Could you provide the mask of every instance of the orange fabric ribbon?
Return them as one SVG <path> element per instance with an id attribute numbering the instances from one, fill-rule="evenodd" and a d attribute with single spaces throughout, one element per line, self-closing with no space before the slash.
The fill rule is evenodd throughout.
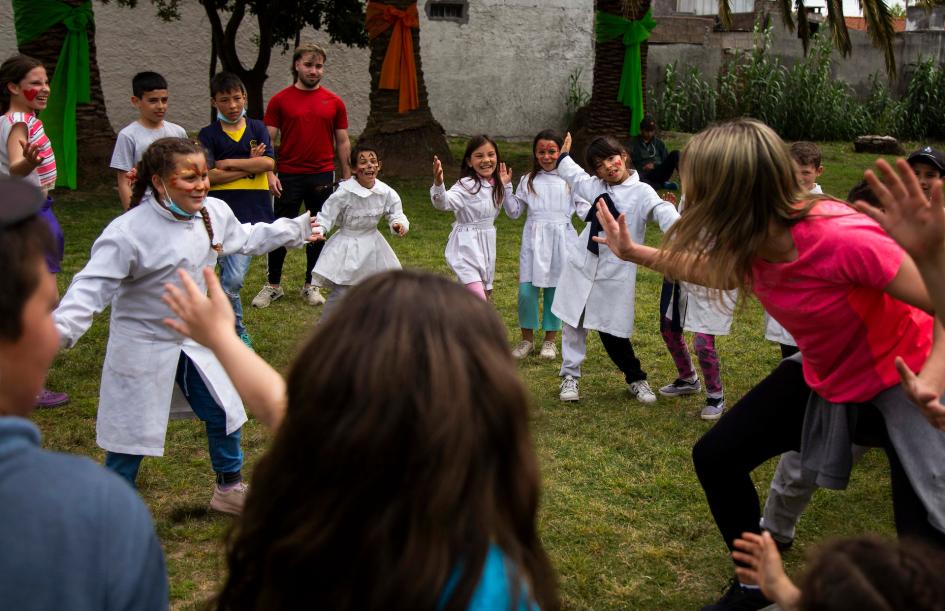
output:
<path id="1" fill-rule="evenodd" d="M 411 28 L 419 28 L 419 19 L 416 2 L 403 10 L 390 5 L 371 1 L 366 6 L 366 30 L 372 39 L 393 27 L 391 36 L 382 66 L 379 85 L 380 89 L 399 89 L 398 112 L 402 113 L 419 108 L 418 83 L 412 38 Z"/>

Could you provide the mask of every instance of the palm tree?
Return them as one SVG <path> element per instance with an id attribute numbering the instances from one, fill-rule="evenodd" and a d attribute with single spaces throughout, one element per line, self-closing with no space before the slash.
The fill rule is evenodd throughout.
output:
<path id="1" fill-rule="evenodd" d="M 442 126 L 435 119 L 429 107 L 421 63 L 419 28 L 410 28 L 412 38 L 417 78 L 418 108 L 404 112 L 398 112 L 399 96 L 398 90 L 379 88 L 382 64 L 393 32 L 391 28 L 370 40 L 371 54 L 369 68 L 371 79 L 370 108 L 366 126 L 360 137 L 362 141 L 369 142 L 378 149 L 378 154 L 383 162 L 385 171 L 394 174 L 416 174 L 418 168 L 428 168 L 435 154 L 445 163 L 451 163 L 452 159 Z M 388 0 L 384 3 L 402 10 L 413 4 L 412 0 Z"/>

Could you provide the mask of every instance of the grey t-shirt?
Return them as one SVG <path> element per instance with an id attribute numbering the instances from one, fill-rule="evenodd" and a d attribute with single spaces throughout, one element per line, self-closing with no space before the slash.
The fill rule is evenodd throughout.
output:
<path id="1" fill-rule="evenodd" d="M 155 129 L 150 129 L 142 125 L 138 121 L 134 121 L 120 131 L 117 137 L 110 165 L 113 170 L 130 171 L 140 160 L 144 153 L 151 143 L 158 139 L 168 137 L 174 137 L 187 138 L 187 133 L 181 126 L 164 120 L 162 127 Z"/>

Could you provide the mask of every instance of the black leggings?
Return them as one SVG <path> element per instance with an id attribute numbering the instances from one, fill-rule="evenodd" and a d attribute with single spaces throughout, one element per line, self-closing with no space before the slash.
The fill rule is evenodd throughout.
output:
<path id="1" fill-rule="evenodd" d="M 641 363 L 636 356 L 632 343 L 629 338 L 622 338 L 598 331 L 602 343 L 609 357 L 625 376 L 625 380 L 627 384 L 642 380 L 646 380 L 647 375 L 642 369 Z"/>
<path id="2" fill-rule="evenodd" d="M 310 212 L 313 219 L 321 209 L 324 203 L 332 193 L 333 171 L 317 174 L 291 174 L 279 173 L 278 177 L 282 185 L 282 196 L 274 199 L 274 213 L 277 218 L 295 218 L 299 213 L 300 205 L 304 204 L 306 210 Z M 282 246 L 268 253 L 268 263 L 267 282 L 274 285 L 280 284 L 283 266 L 288 250 Z M 311 272 L 324 245 L 324 241 L 306 243 L 306 264 L 303 284 L 309 284 L 311 280 Z"/>
<path id="3" fill-rule="evenodd" d="M 759 533 L 760 505 L 758 496 L 750 475 L 755 468 L 771 458 L 790 450 L 799 451 L 804 416 L 810 391 L 803 378 L 801 364 L 786 359 L 771 374 L 751 390 L 697 442 L 693 450 L 694 465 L 712 514 L 726 544 L 732 549 L 734 540 L 744 532 Z M 929 524 L 926 510 L 908 480 L 896 453 L 889 440 L 882 415 L 873 405 L 863 403 L 854 437 L 856 442 L 883 448 L 890 462 L 893 505 L 896 530 L 900 537 L 914 537 L 945 548 L 945 536 Z"/>

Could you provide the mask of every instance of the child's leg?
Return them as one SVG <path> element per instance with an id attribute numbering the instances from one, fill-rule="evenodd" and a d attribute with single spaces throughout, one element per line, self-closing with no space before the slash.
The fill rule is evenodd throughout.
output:
<path id="1" fill-rule="evenodd" d="M 570 375 L 575 378 L 581 377 L 581 366 L 586 355 L 586 346 L 587 330 L 583 327 L 582 320 L 577 328 L 564 323 L 562 334 L 562 364 L 559 375 L 562 377 Z"/>
<path id="2" fill-rule="evenodd" d="M 787 344 L 779 344 L 781 355 L 783 359 L 787 358 L 799 352 L 799 349 L 795 346 Z"/>
<path id="3" fill-rule="evenodd" d="M 205 424 L 211 461 L 219 485 L 224 487 L 237 484 L 242 480 L 241 471 L 243 460 L 243 453 L 240 446 L 241 430 L 237 430 L 227 436 L 226 429 L 226 415 L 222 407 L 217 404 L 202 378 L 199 371 L 189 357 L 181 353 L 177 370 L 176 381 L 195 413 Z"/>
<path id="4" fill-rule="evenodd" d="M 678 372 L 678 378 L 690 381 L 697 379 L 682 329 L 678 307 L 679 293 L 679 285 L 665 280 L 664 279 L 661 291 L 660 302 L 660 330 L 662 338 L 670 353 Z M 673 305 L 670 312 L 670 301 Z"/>
<path id="5" fill-rule="evenodd" d="M 562 329 L 562 322 L 552 311 L 556 287 L 548 287 L 543 289 L 543 301 L 542 328 L 544 332 L 544 341 L 554 342 L 557 332 Z"/>
<path id="6" fill-rule="evenodd" d="M 539 308 L 538 301 L 538 288 L 529 282 L 519 282 L 518 307 L 519 321 L 523 339 L 534 343 L 534 330 L 539 328 L 538 312 Z"/>
<path id="7" fill-rule="evenodd" d="M 480 281 L 470 283 L 466 284 L 465 283 L 465 287 L 477 296 L 486 301 L 488 301 L 484 287 L 484 284 Z"/>
<path id="8" fill-rule="evenodd" d="M 105 466 L 116 473 L 129 482 L 132 487 L 136 486 L 136 479 L 143 456 L 112 452 L 108 451 L 105 457 Z"/>
<path id="9" fill-rule="evenodd" d="M 637 381 L 646 380 L 647 375 L 642 369 L 640 361 L 636 356 L 630 339 L 618 337 L 599 331 L 599 335 L 606 351 L 613 362 L 624 374 L 627 385 Z"/>
<path id="10" fill-rule="evenodd" d="M 335 309 L 344 295 L 350 287 L 336 284 L 332 284 L 331 291 L 323 308 L 321 319 L 324 319 L 329 313 Z"/>
<path id="11" fill-rule="evenodd" d="M 704 377 L 707 397 L 717 399 L 723 397 L 723 391 L 720 368 L 720 360 L 714 344 L 715 336 L 701 333 L 695 333 L 693 341 L 698 361 Z"/>
<path id="12" fill-rule="evenodd" d="M 809 503 L 817 487 L 814 483 L 805 481 L 802 477 L 801 456 L 800 452 L 790 451 L 780 457 L 764 507 L 761 527 L 769 531 L 776 540 L 786 544 L 793 541 L 797 522 Z"/>
<path id="13" fill-rule="evenodd" d="M 235 254 L 220 257 L 218 261 L 220 268 L 220 280 L 223 290 L 229 299 L 236 316 L 236 334 L 242 336 L 247 332 L 243 322 L 243 310 L 240 297 L 240 292 L 243 286 L 245 276 L 252 260 L 250 256 Z"/>

